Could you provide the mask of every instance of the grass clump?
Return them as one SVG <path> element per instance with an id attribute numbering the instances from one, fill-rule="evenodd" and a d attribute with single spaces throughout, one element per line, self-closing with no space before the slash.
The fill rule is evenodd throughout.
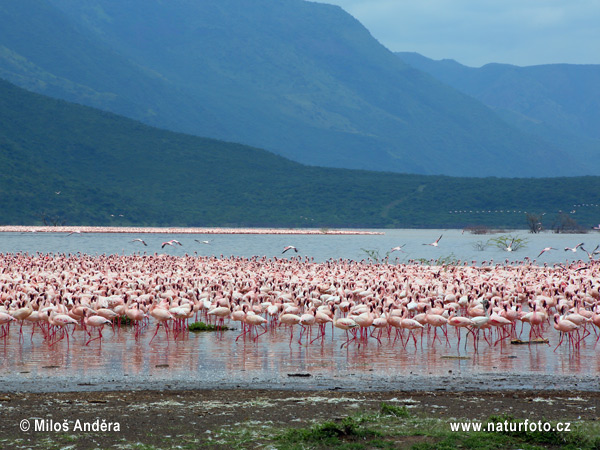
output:
<path id="1" fill-rule="evenodd" d="M 188 331 L 195 332 L 210 332 L 217 331 L 232 330 L 224 325 L 219 327 L 215 325 L 211 324 L 207 324 L 201 321 L 199 322 L 195 322 L 188 325 Z"/>
<path id="2" fill-rule="evenodd" d="M 401 406 L 397 406 L 391 405 L 385 403 L 381 403 L 381 407 L 380 408 L 381 414 L 386 415 L 405 418 L 409 418 L 411 415 L 408 409 L 405 405 Z"/>
<path id="3" fill-rule="evenodd" d="M 347 417 L 339 421 L 328 421 L 310 428 L 290 429 L 278 437 L 279 442 L 288 444 L 311 443 L 316 443 L 327 448 L 341 445 L 345 442 L 356 442 L 380 436 L 379 432 L 362 426 L 360 421 L 352 417 Z"/>

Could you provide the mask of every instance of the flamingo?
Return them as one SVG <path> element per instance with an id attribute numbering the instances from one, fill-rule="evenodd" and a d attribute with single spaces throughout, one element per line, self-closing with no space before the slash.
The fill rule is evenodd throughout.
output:
<path id="1" fill-rule="evenodd" d="M 352 319 L 343 317 L 335 320 L 334 322 L 334 326 L 343 330 L 346 331 L 347 340 L 339 347 L 342 348 L 346 345 L 347 346 L 351 341 L 356 339 L 356 334 L 354 331 L 354 329 L 360 326 Z M 353 337 L 351 340 L 348 336 L 349 329 L 353 331 Z"/>
<path id="2" fill-rule="evenodd" d="M 254 338 L 255 341 L 263 334 L 267 332 L 266 323 L 267 325 L 268 320 L 261 316 L 257 314 L 252 314 L 248 313 L 245 317 L 245 322 L 249 327 L 250 338 L 252 335 L 252 330 L 259 326 L 263 326 L 264 330 L 262 333 L 256 335 Z"/>
<path id="3" fill-rule="evenodd" d="M 554 350 L 555 352 L 562 342 L 564 338 L 564 333 L 568 333 L 569 337 L 569 342 L 575 345 L 573 346 L 578 348 L 579 341 L 576 343 L 573 342 L 572 336 L 572 332 L 573 332 L 579 329 L 579 325 L 574 323 L 569 320 L 561 319 L 559 314 L 557 312 L 554 316 L 554 328 L 560 332 L 561 337 L 557 345 Z"/>
<path id="4" fill-rule="evenodd" d="M 161 324 L 164 324 L 165 331 L 168 339 L 168 331 L 167 322 L 174 319 L 173 315 L 167 310 L 161 307 L 159 307 L 154 303 L 149 310 L 149 315 L 157 321 L 157 325 L 156 330 L 150 341 L 150 344 L 157 334 Z"/>
<path id="5" fill-rule="evenodd" d="M 102 329 L 105 324 L 109 324 L 113 325 L 111 321 L 103 317 L 98 315 L 94 315 L 88 316 L 86 315 L 84 319 L 85 325 L 97 328 L 99 333 L 98 337 L 91 339 L 91 332 L 88 333 L 90 337 L 90 339 L 85 343 L 86 347 L 92 340 L 100 339 L 100 343 L 103 336 L 102 333 Z"/>
<path id="6" fill-rule="evenodd" d="M 289 250 L 294 250 L 297 254 L 298 250 L 296 247 L 289 245 L 283 248 L 282 254 L 286 253 Z"/>
<path id="7" fill-rule="evenodd" d="M 147 246 L 147 244 L 144 240 L 140 238 L 135 238 L 137 239 L 134 239 L 130 242 L 140 242 L 145 246 Z"/>
<path id="8" fill-rule="evenodd" d="M 542 254 L 551 250 L 557 250 L 556 248 L 550 247 L 544 247 L 546 248 L 542 249 L 540 253 L 539 253 L 537 257 L 540 257 Z"/>
<path id="9" fill-rule="evenodd" d="M 484 313 L 484 316 L 476 316 L 471 319 L 472 323 L 471 332 L 474 333 L 474 348 L 476 352 L 478 349 L 479 331 L 487 327 L 490 320 L 489 310 L 491 309 L 491 305 L 487 299 L 484 299 L 482 304 Z M 477 330 L 476 334 L 473 331 L 475 329 Z"/>
<path id="10" fill-rule="evenodd" d="M 443 233 L 437 240 L 432 243 L 426 244 L 421 244 L 423 245 L 427 245 L 435 247 L 437 247 L 439 246 L 439 242 L 443 236 Z"/>
<path id="11" fill-rule="evenodd" d="M 598 249 L 600 248 L 600 244 L 598 244 L 592 252 L 590 252 L 586 251 L 582 246 L 581 248 L 588 256 L 589 260 L 593 260 L 594 255 L 599 254 Z"/>
<path id="12" fill-rule="evenodd" d="M 77 326 L 78 322 L 66 314 L 58 314 L 53 310 L 49 317 L 49 321 L 50 325 L 60 328 L 62 333 L 60 338 L 56 341 L 51 344 L 52 345 L 59 341 L 63 339 L 66 334 L 67 339 L 67 343 L 69 346 L 69 337 L 68 332 L 69 331 L 65 332 L 66 327 L 71 324 Z"/>
<path id="13" fill-rule="evenodd" d="M 508 252 L 512 252 L 513 250 L 512 246 L 516 238 L 513 238 L 511 241 L 511 242 L 504 250 Z"/>
<path id="14" fill-rule="evenodd" d="M 584 244 L 583 242 L 576 245 L 576 246 L 572 248 L 570 247 L 566 247 L 565 246 L 564 251 L 569 251 L 569 250 L 573 252 L 574 254 L 577 250 L 577 249 L 581 247 L 583 249 L 583 247 L 582 247 Z"/>
<path id="15" fill-rule="evenodd" d="M 168 245 L 173 246 L 178 245 L 182 246 L 182 244 L 178 241 L 174 239 L 167 241 L 162 243 L 161 248 L 163 248 Z"/>
<path id="16" fill-rule="evenodd" d="M 301 317 L 296 314 L 286 313 L 279 315 L 279 322 L 280 324 L 289 325 L 291 329 L 290 341 L 289 344 L 291 348 L 291 344 L 293 337 L 293 326 L 299 324 L 301 321 Z"/>
<path id="17" fill-rule="evenodd" d="M 0 325 L 2 328 L 3 332 L 0 338 L 6 337 L 8 333 L 7 329 L 7 324 L 10 324 L 11 321 L 15 321 L 16 319 L 11 315 L 0 311 Z"/>

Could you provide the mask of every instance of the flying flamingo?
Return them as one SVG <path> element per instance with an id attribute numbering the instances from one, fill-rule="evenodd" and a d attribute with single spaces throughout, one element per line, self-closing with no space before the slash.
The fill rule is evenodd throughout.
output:
<path id="1" fill-rule="evenodd" d="M 571 250 L 574 254 L 580 246 L 583 250 L 583 247 L 584 243 L 580 243 L 573 247 L 574 248 L 569 247 L 565 247 L 564 250 L 565 251 Z"/>
<path id="2" fill-rule="evenodd" d="M 443 236 L 442 234 L 437 240 L 432 243 L 426 244 L 421 244 L 423 245 L 427 245 L 435 247 L 437 247 L 439 246 L 439 242 Z"/>
<path id="3" fill-rule="evenodd" d="M 404 252 L 403 247 L 407 244 L 402 244 L 404 245 L 394 247 L 389 251 L 392 252 L 397 251 Z"/>
<path id="4" fill-rule="evenodd" d="M 286 246 L 283 250 L 282 253 L 283 254 L 289 250 L 293 250 L 297 253 L 298 251 L 296 247 L 289 245 L 290 246 Z"/>
<path id="5" fill-rule="evenodd" d="M 600 248 L 600 244 L 595 247 L 595 249 L 591 252 L 586 251 L 582 246 L 581 249 L 587 254 L 589 259 L 592 260 L 593 260 L 594 255 L 599 254 L 598 249 Z"/>
<path id="6" fill-rule="evenodd" d="M 551 250 L 558 250 L 555 248 L 551 247 L 547 247 L 545 248 L 539 253 L 537 257 L 539 257 L 544 253 Z"/>
<path id="7" fill-rule="evenodd" d="M 178 241 L 174 239 L 167 241 L 162 243 L 161 248 L 164 248 L 166 245 L 175 246 L 176 244 L 182 246 L 182 244 Z"/>
<path id="8" fill-rule="evenodd" d="M 135 238 L 137 239 L 134 239 L 130 242 L 140 242 L 145 246 L 147 246 L 147 244 L 144 240 L 140 238 Z"/>

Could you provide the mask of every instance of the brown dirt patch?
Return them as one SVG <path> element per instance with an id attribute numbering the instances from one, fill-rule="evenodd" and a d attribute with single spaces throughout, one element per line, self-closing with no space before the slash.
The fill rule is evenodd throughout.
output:
<path id="1" fill-rule="evenodd" d="M 441 393 L 435 392 L 371 392 L 267 390 L 198 390 L 194 391 L 161 391 L 38 393 L 0 393 L 0 448 L 53 448 L 45 440 L 50 437 L 61 442 L 60 448 L 70 442 L 76 443 L 76 449 L 110 448 L 127 443 L 132 444 L 137 442 L 168 449 L 168 436 L 177 436 L 185 441 L 185 436 L 208 441 L 214 431 L 250 421 L 289 427 L 305 427 L 317 422 L 340 419 L 360 412 L 379 412 L 382 402 L 398 406 L 406 405 L 413 415 L 440 418 L 471 419 L 486 420 L 490 415 L 509 414 L 517 418 L 535 420 L 598 420 L 599 392 L 538 392 L 522 391 Z M 49 431 L 21 431 L 18 426 L 23 419 L 28 419 L 33 426 L 35 420 L 42 420 L 47 424 L 68 421 L 69 433 Z M 73 430 L 76 419 L 90 423 L 95 421 L 118 422 L 120 430 L 116 432 L 81 432 Z"/>

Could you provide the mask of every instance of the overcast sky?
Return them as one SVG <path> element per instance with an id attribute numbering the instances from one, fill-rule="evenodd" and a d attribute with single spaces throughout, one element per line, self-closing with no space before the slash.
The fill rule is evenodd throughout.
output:
<path id="1" fill-rule="evenodd" d="M 524 66 L 553 63 L 600 64 L 600 0 L 315 0 L 319 2 L 339 5 L 363 24 L 376 39 L 392 51 L 414 51 L 433 59 L 454 59 L 465 65 L 476 67 L 492 62 L 506 63 Z"/>

